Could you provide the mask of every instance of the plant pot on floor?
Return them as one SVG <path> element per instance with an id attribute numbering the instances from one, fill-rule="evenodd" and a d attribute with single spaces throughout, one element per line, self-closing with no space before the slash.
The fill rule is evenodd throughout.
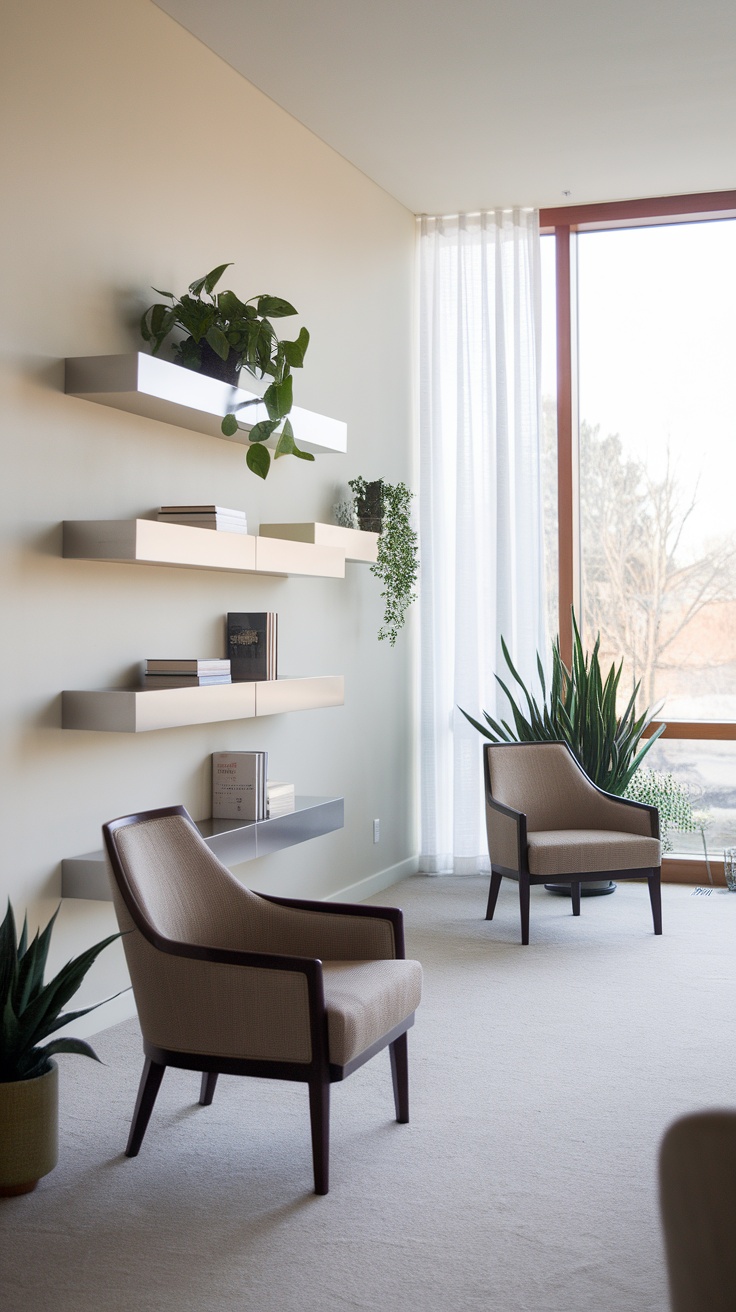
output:
<path id="1" fill-rule="evenodd" d="M 40 1179 L 54 1168 L 58 1159 L 58 1065 L 51 1059 L 49 1071 L 32 1079 L 0 1083 L 0 1197 L 19 1195 L 33 1190 Z"/>

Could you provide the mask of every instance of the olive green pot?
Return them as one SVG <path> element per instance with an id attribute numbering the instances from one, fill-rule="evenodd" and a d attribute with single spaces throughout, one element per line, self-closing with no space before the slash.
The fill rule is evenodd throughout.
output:
<path id="1" fill-rule="evenodd" d="M 0 1083 L 0 1198 L 30 1192 L 41 1178 L 53 1169 L 58 1159 L 58 1066 L 52 1059 L 50 1069 L 45 1074 L 29 1080 Z"/>

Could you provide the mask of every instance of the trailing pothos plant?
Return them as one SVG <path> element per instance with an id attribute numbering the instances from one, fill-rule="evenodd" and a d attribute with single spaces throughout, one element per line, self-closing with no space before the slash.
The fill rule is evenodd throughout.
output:
<path id="1" fill-rule="evenodd" d="M 603 790 L 618 795 L 623 795 L 646 754 L 667 726 L 661 725 L 642 743 L 644 734 L 660 707 L 645 710 L 637 715 L 636 702 L 640 684 L 636 684 L 622 715 L 617 712 L 617 699 L 624 661 L 616 667 L 614 662 L 604 680 L 599 659 L 600 633 L 590 654 L 585 653 L 575 617 L 573 613 L 573 654 L 570 669 L 562 660 L 558 637 L 553 644 L 551 684 L 547 693 L 542 661 L 537 653 L 537 667 L 543 700 L 541 705 L 524 683 L 515 667 L 503 637 L 500 644 L 511 676 L 524 697 L 517 701 L 506 682 L 496 673 L 496 679 L 506 696 L 511 707 L 511 720 L 496 720 L 484 710 L 485 727 L 460 707 L 462 713 L 479 732 L 494 743 L 519 742 L 565 741 L 590 780 Z"/>
<path id="2" fill-rule="evenodd" d="M 404 626 L 407 608 L 416 598 L 415 587 L 419 568 L 417 532 L 411 526 L 410 513 L 413 494 L 403 483 L 391 484 L 381 480 L 380 495 L 377 499 L 380 510 L 380 534 L 378 540 L 377 560 L 371 567 L 371 571 L 383 584 L 382 596 L 385 603 L 384 619 L 378 633 L 379 640 L 387 639 L 390 645 L 394 647 L 399 630 Z M 375 491 L 376 483 L 369 484 L 361 477 L 349 481 L 360 523 L 362 505 L 366 502 L 368 490 Z"/>
<path id="3" fill-rule="evenodd" d="M 155 356 L 172 333 L 185 333 L 174 345 L 173 362 L 236 385 L 242 368 L 258 379 L 266 377 L 272 379 L 263 396 L 268 418 L 253 425 L 248 432 L 247 466 L 264 480 L 270 469 L 270 452 L 264 444 L 281 427 L 274 458 L 289 454 L 311 462 L 315 456 L 297 448 L 289 415 L 293 404 L 292 368 L 302 368 L 310 336 L 304 327 L 294 340 L 280 339 L 271 321 L 298 313 L 286 299 L 264 294 L 243 301 L 231 290 L 215 292 L 215 287 L 229 264 L 223 264 L 193 282 L 183 297 L 152 288 L 171 303 L 157 302 L 147 309 L 141 319 L 140 332 Z M 260 397 L 233 407 L 221 423 L 223 435 L 233 437 L 240 426 L 235 412 L 260 403 Z"/>
<path id="4" fill-rule="evenodd" d="M 59 908 L 44 929 L 29 944 L 26 918 L 18 941 L 12 908 L 9 902 L 7 912 L 0 929 L 0 1083 L 29 1080 L 46 1073 L 50 1067 L 50 1057 L 57 1053 L 76 1053 L 99 1060 L 90 1045 L 79 1039 L 61 1037 L 41 1046 L 41 1041 L 68 1023 L 86 1014 L 101 1004 L 97 1003 L 80 1010 L 64 1013 L 62 1009 L 79 987 L 87 971 L 102 950 L 121 935 L 114 933 L 67 963 L 52 980 L 44 985 L 44 975 L 52 930 Z"/>

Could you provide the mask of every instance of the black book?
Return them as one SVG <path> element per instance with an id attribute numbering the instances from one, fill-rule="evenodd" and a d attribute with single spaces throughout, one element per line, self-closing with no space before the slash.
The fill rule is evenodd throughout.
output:
<path id="1" fill-rule="evenodd" d="M 277 615 L 273 612 L 251 612 L 247 613 L 227 613 L 227 655 L 231 663 L 232 681 L 257 681 L 277 678 Z"/>

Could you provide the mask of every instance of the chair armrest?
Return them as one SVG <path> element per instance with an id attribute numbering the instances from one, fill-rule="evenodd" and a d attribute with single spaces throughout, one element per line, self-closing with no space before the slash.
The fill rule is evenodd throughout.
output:
<path id="1" fill-rule="evenodd" d="M 525 868 L 527 842 L 526 833 L 526 815 L 495 800 L 486 790 L 486 825 L 489 854 L 492 865 L 517 872 Z"/>
<path id="2" fill-rule="evenodd" d="M 326 1060 L 326 1030 L 322 964 L 318 959 L 281 954 L 242 951 L 184 943 L 160 937 L 156 945 L 135 931 L 126 937 L 125 945 L 144 1040 L 159 1048 L 200 1053 L 227 1058 L 308 1063 L 316 1058 Z"/>
<path id="3" fill-rule="evenodd" d="M 583 774 L 583 778 L 589 790 L 593 813 L 591 818 L 596 822 L 584 827 L 618 830 L 625 833 L 636 833 L 648 837 L 660 838 L 659 813 L 657 807 L 609 793 L 600 788 Z"/>
<path id="4" fill-rule="evenodd" d="M 286 914 L 279 929 L 289 934 L 286 940 L 290 945 L 303 944 L 302 950 L 314 951 L 323 960 L 351 960 L 405 959 L 403 912 L 398 907 L 381 907 L 282 897 L 259 893 L 264 900 L 285 909 Z M 284 941 L 282 937 L 280 944 L 283 951 Z"/>

